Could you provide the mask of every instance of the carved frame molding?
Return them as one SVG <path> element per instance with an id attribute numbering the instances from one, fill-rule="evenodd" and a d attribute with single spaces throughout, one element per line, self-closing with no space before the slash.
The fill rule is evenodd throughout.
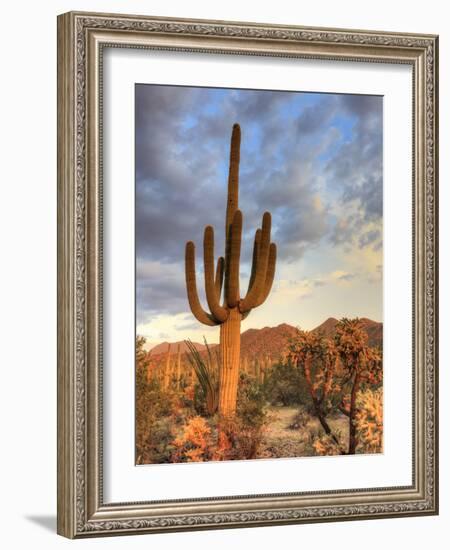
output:
<path id="1" fill-rule="evenodd" d="M 265 525 L 434 514 L 438 513 L 437 322 L 438 279 L 437 274 L 437 186 L 438 40 L 437 36 L 210 21 L 71 12 L 58 17 L 58 533 L 71 538 L 89 536 Z M 413 68 L 413 199 L 414 343 L 413 485 L 409 487 L 243 496 L 157 502 L 104 504 L 102 497 L 102 335 L 102 193 L 101 120 L 102 52 L 104 47 L 125 47 L 247 55 L 265 55 L 411 64 Z"/>

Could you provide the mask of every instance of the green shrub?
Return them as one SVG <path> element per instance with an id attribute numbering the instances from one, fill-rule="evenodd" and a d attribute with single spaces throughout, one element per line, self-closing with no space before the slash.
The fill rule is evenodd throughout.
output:
<path id="1" fill-rule="evenodd" d="M 236 411 L 237 417 L 245 427 L 259 427 L 263 425 L 266 419 L 267 415 L 265 407 L 266 405 L 266 397 L 264 387 L 255 380 L 245 376 L 240 377 L 240 382 L 238 388 L 237 409 Z"/>
<path id="2" fill-rule="evenodd" d="M 278 405 L 288 406 L 306 404 L 309 402 L 306 386 L 300 371 L 290 360 L 284 362 L 280 362 L 273 366 L 266 380 L 264 385 L 266 397 L 271 404 Z"/>

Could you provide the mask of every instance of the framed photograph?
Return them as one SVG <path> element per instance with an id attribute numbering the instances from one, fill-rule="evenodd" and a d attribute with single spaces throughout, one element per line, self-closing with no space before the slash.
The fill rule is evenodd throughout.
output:
<path id="1" fill-rule="evenodd" d="M 438 37 L 427 35 L 71 12 L 58 17 L 58 532 L 69 538 L 436 514 L 438 510 L 437 327 L 437 163 Z"/>

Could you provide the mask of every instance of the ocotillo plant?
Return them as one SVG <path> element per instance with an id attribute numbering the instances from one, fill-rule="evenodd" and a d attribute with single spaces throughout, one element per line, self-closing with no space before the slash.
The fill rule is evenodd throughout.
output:
<path id="1" fill-rule="evenodd" d="M 216 349 L 212 352 L 205 338 L 206 353 L 200 354 L 195 345 L 189 340 L 185 341 L 189 351 L 187 358 L 190 363 L 204 394 L 206 405 L 206 410 L 209 415 L 213 415 L 217 411 L 218 405 L 218 365 L 220 365 L 220 359 L 219 354 Z"/>
<path id="2" fill-rule="evenodd" d="M 255 233 L 251 274 L 247 292 L 244 298 L 240 298 L 239 279 L 240 257 L 243 216 L 238 206 L 240 149 L 241 133 L 240 126 L 234 123 L 232 131 L 228 183 L 228 191 L 225 224 L 225 256 L 218 259 L 214 270 L 214 230 L 212 226 L 206 226 L 204 233 L 204 269 L 206 297 L 210 313 L 206 312 L 202 307 L 199 300 L 196 283 L 195 260 L 195 244 L 191 241 L 187 242 L 185 258 L 186 280 L 188 298 L 191 310 L 198 321 L 208 326 L 220 325 L 220 341 L 221 363 L 219 377 L 219 412 L 223 417 L 235 414 L 240 360 L 240 332 L 241 320 L 248 316 L 251 310 L 264 302 L 270 293 L 275 273 L 276 255 L 276 245 L 270 242 L 271 224 L 271 214 L 265 211 L 262 220 L 262 228 Z"/>

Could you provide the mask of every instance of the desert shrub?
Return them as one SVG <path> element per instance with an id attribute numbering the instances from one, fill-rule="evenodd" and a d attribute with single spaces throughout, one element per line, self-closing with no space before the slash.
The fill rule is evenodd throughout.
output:
<path id="1" fill-rule="evenodd" d="M 150 433 L 147 442 L 146 449 L 146 463 L 167 463 L 171 462 L 171 457 L 173 450 L 172 439 L 173 441 L 173 424 L 172 419 L 166 417 L 158 420 L 154 424 L 153 429 Z"/>
<path id="2" fill-rule="evenodd" d="M 383 395 L 382 388 L 375 390 L 367 389 L 359 394 L 357 400 L 357 410 L 355 418 L 357 429 L 357 435 L 358 441 L 357 452 L 362 453 L 375 453 L 382 452 L 383 442 Z"/>
<path id="3" fill-rule="evenodd" d="M 213 440 L 211 428 L 206 420 L 200 416 L 195 416 L 186 423 L 181 434 L 173 440 L 173 452 L 171 458 L 173 462 L 202 462 L 206 460 L 210 460 L 213 452 Z"/>
<path id="4" fill-rule="evenodd" d="M 261 426 L 265 421 L 267 414 L 265 408 L 266 402 L 266 398 L 264 390 L 261 384 L 256 381 L 249 378 L 241 378 L 238 388 L 237 408 L 236 413 L 239 420 L 245 425 L 255 427 Z"/>
<path id="5" fill-rule="evenodd" d="M 135 433 L 136 441 L 136 464 L 142 464 L 151 462 L 150 456 L 152 454 L 150 450 L 151 442 L 157 420 L 156 416 L 154 414 L 150 414 L 136 419 L 136 429 Z"/>
<path id="6" fill-rule="evenodd" d="M 148 357 L 144 347 L 145 343 L 145 339 L 141 337 L 136 337 L 136 377 L 135 381 L 136 395 L 135 407 L 136 423 L 136 429 L 135 433 L 136 439 L 136 463 L 143 463 L 147 461 L 148 457 L 147 446 L 148 448 L 148 439 L 153 431 L 159 412 L 159 407 L 155 406 L 158 402 L 159 385 L 157 381 L 153 379 L 148 379 L 147 372 L 149 365 Z"/>
<path id="7" fill-rule="evenodd" d="M 178 394 L 179 403 L 185 410 L 187 416 L 194 416 L 198 414 L 197 408 L 195 402 L 195 384 L 186 385 Z"/>
<path id="8" fill-rule="evenodd" d="M 264 431 L 269 421 L 266 406 L 266 399 L 264 389 L 261 383 L 256 380 L 245 375 L 240 378 L 238 390 L 236 417 L 219 431 L 219 440 L 218 445 L 222 459 L 230 460 L 235 459 L 251 459 L 256 458 L 264 436 Z"/>
<path id="9" fill-rule="evenodd" d="M 267 377 L 264 386 L 267 398 L 270 403 L 276 405 L 280 404 L 284 406 L 289 406 L 309 403 L 304 380 L 299 370 L 290 360 L 288 360 L 274 365 Z"/>
<path id="10" fill-rule="evenodd" d="M 345 454 L 345 450 L 342 445 L 338 445 L 332 437 L 322 432 L 320 435 L 316 436 L 312 442 L 312 446 L 314 453 L 318 456 L 330 456 Z M 340 437 L 337 435 L 338 439 Z"/>
<path id="11" fill-rule="evenodd" d="M 192 385 L 193 397 L 193 406 L 196 414 L 205 417 L 211 416 L 208 412 L 206 397 L 205 393 L 203 389 L 200 384 L 196 383 Z"/>
<path id="12" fill-rule="evenodd" d="M 149 356 L 145 350 L 145 338 L 138 337 L 136 341 L 135 416 L 136 462 L 140 464 L 169 462 L 172 450 L 171 445 L 173 438 L 172 428 L 184 422 L 186 416 L 193 413 L 187 407 L 188 403 L 183 402 L 179 393 L 171 389 L 164 390 L 160 382 L 156 376 L 148 376 L 150 361 Z"/>
<path id="13" fill-rule="evenodd" d="M 234 430 L 227 433 L 230 445 L 224 456 L 225 459 L 232 460 L 253 459 L 257 457 L 264 435 L 264 430 L 263 426 L 252 426 L 246 425 L 238 421 L 235 425 Z"/>
<path id="14" fill-rule="evenodd" d="M 345 443 L 342 443 L 345 439 L 341 431 L 336 429 L 332 434 L 326 434 L 322 427 L 315 428 L 311 426 L 308 430 L 305 440 L 305 455 L 310 456 L 333 456 L 346 454 Z"/>
<path id="15" fill-rule="evenodd" d="M 198 414 L 187 420 L 180 434 L 173 441 L 174 450 L 171 457 L 174 462 L 189 462 L 194 461 L 251 459 L 256 457 L 262 441 L 265 427 L 268 421 L 264 391 L 261 384 L 246 375 L 241 377 L 239 385 L 236 415 L 231 419 L 223 419 L 216 415 L 205 418 Z M 196 409 L 204 412 L 204 393 L 197 383 L 195 390 L 194 400 Z"/>
<path id="16" fill-rule="evenodd" d="M 139 464 L 158 463 L 167 463 L 171 461 L 173 433 L 173 422 L 168 416 L 161 419 L 156 418 L 152 415 L 147 421 L 145 425 L 145 430 L 136 431 L 139 436 L 136 440 L 137 454 L 137 458 L 136 462 Z"/>

